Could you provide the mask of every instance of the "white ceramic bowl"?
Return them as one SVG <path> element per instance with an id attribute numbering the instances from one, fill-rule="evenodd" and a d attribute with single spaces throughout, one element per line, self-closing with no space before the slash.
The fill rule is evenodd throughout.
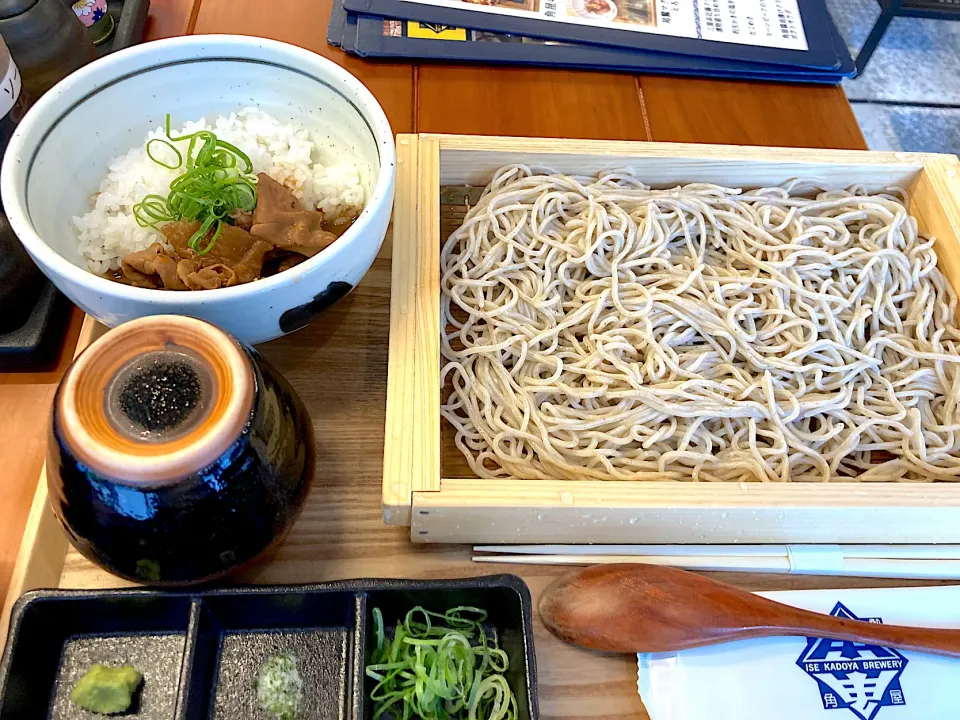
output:
<path id="1" fill-rule="evenodd" d="M 49 279 L 84 311 L 111 327 L 138 317 L 156 314 L 181 314 L 208 320 L 249 344 L 266 341 L 301 328 L 357 284 L 372 263 L 382 243 L 391 214 L 396 160 L 392 131 L 378 102 L 355 77 L 331 62 L 311 52 L 279 42 L 242 36 L 194 36 L 147 43 L 106 57 L 70 75 L 41 98 L 20 123 L 10 142 L 0 175 L 0 192 L 12 227 L 35 262 Z M 162 126 L 166 113 L 172 113 L 176 122 L 232 112 L 253 104 L 283 120 L 301 124 L 332 139 L 353 154 L 366 186 L 368 201 L 356 223 L 334 244 L 298 266 L 254 283 L 210 291 L 176 292 L 129 287 L 89 273 L 79 253 L 72 217 L 86 213 L 112 159 L 141 144 L 149 130 Z"/>

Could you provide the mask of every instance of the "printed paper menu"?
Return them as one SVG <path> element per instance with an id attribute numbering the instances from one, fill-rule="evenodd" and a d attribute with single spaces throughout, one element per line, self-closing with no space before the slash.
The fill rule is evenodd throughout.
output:
<path id="1" fill-rule="evenodd" d="M 457 9 L 640 32 L 745 45 L 804 51 L 808 49 L 797 0 L 403 0 L 410 2 Z"/>

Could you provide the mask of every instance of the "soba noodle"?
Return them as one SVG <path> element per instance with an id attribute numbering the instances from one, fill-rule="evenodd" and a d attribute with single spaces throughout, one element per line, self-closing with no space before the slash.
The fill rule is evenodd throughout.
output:
<path id="1" fill-rule="evenodd" d="M 899 189 L 867 195 L 861 187 L 796 198 L 800 183 L 748 192 L 706 184 L 652 191 L 627 171 L 611 171 L 594 178 L 569 176 L 518 165 L 502 168 L 441 251 L 443 385 L 448 393 L 441 412 L 456 430 L 456 442 L 479 477 L 717 481 L 960 480 L 960 334 L 954 321 L 957 296 L 937 268 L 932 239 L 920 236 Z"/>

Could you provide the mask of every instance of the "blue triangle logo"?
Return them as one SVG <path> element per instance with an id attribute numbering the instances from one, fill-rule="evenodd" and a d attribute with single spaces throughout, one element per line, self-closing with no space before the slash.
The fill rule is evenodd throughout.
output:
<path id="1" fill-rule="evenodd" d="M 796 664 L 816 681 L 824 708 L 828 710 L 847 710 L 860 720 L 873 720 L 883 707 L 907 704 L 899 681 L 908 659 L 895 649 L 860 643 L 820 638 L 807 638 L 807 643 Z M 882 618 L 860 618 L 839 601 L 830 614 L 837 617 L 880 623 Z"/>

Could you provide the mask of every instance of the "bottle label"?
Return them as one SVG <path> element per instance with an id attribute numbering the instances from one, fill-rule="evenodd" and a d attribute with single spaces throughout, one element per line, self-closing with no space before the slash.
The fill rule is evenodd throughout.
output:
<path id="1" fill-rule="evenodd" d="M 75 13 L 81 21 L 87 27 L 91 27 L 106 15 L 107 11 L 107 5 L 106 0 L 78 0 L 72 6 Z"/>
<path id="2" fill-rule="evenodd" d="M 7 70 L 0 84 L 0 117 L 5 118 L 14 109 L 18 110 L 12 118 L 14 124 L 18 123 L 25 111 L 26 102 L 18 103 L 21 97 L 21 77 L 16 64 L 11 58 L 8 64 Z"/>
<path id="3" fill-rule="evenodd" d="M 15 62 L 8 56 L 8 63 L 7 70 L 0 84 L 0 159 L 5 153 L 9 142 L 18 124 L 29 108 L 30 104 L 28 94 L 21 87 L 21 76 Z M 3 207 L 2 197 L 0 197 L 0 213 L 4 212 Z M 6 48 L 0 42 L 0 50 L 5 52 Z"/>

